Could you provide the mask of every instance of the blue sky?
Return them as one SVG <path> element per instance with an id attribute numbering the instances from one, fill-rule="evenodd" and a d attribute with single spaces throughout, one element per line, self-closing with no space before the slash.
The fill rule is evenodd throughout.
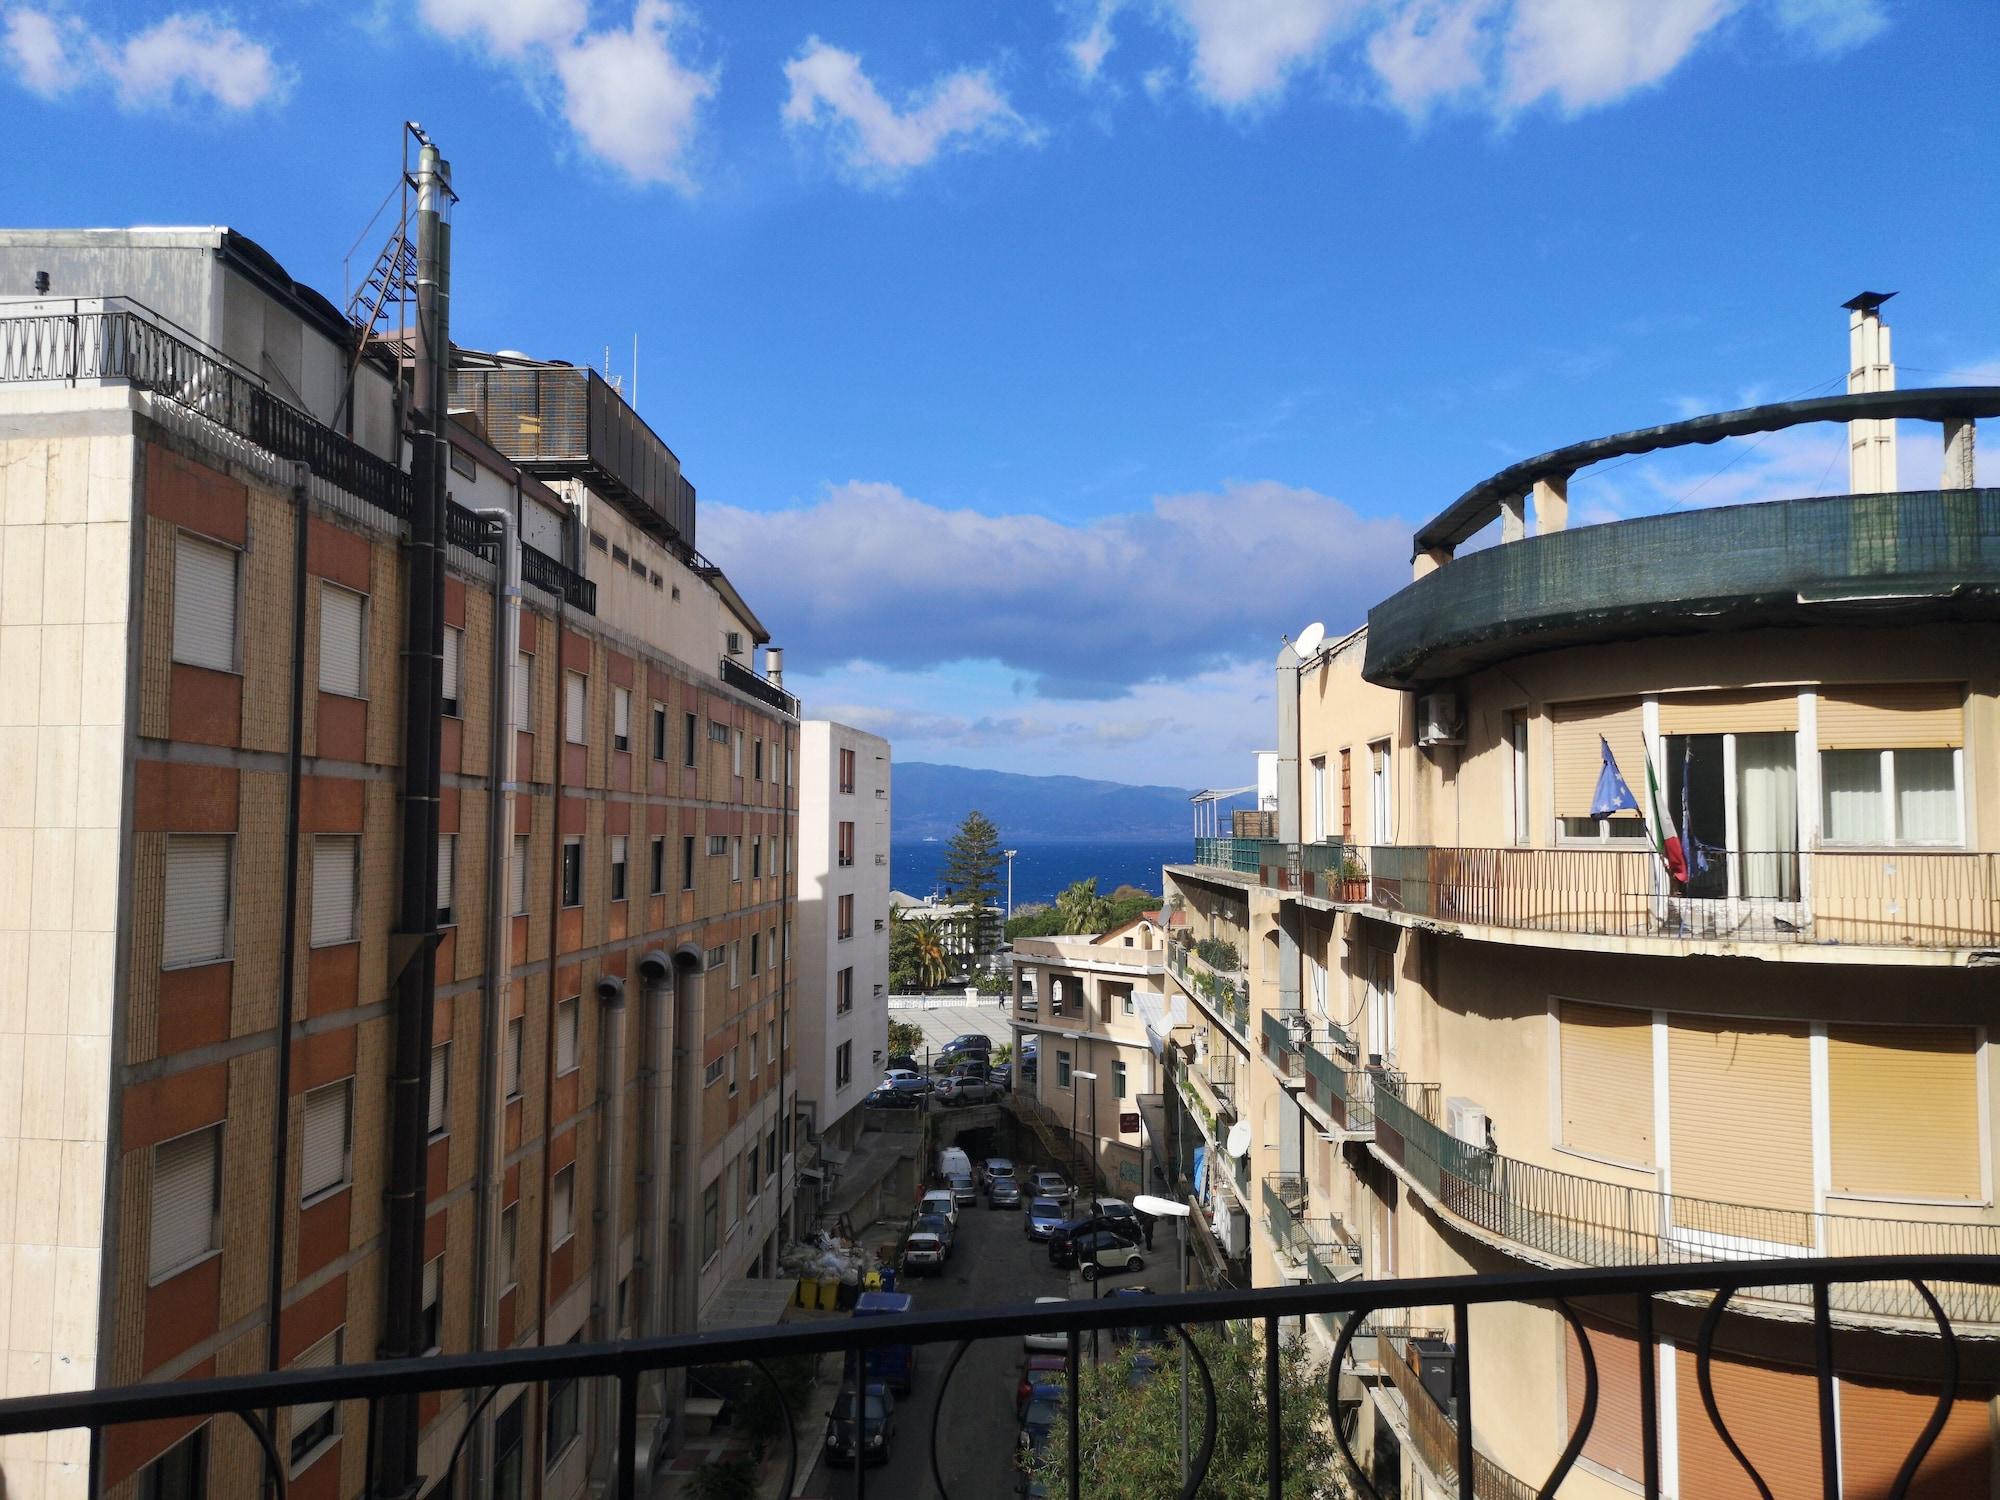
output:
<path id="1" fill-rule="evenodd" d="M 59 0 L 0 0 L 0 218 L 11 224 L 230 223 L 337 299 L 349 244 L 364 263 L 384 231 L 363 228 L 395 177 L 400 121 L 420 119 L 453 159 L 459 191 L 453 331 L 463 343 L 629 367 L 639 338 L 638 403 L 701 489 L 700 546 L 728 569 L 774 631 L 809 707 L 888 732 L 902 758 L 1184 784 L 1235 783 L 1272 728 L 1265 663 L 1310 618 L 1344 629 L 1406 578 L 1409 529 L 1495 467 L 1562 442 L 1712 408 L 1838 388 L 1846 356 L 1842 300 L 1864 288 L 1901 291 L 1889 308 L 1904 385 L 2000 380 L 2000 224 L 1992 167 L 2000 6 L 1981 0 L 1019 0 L 1006 4 L 724 4 L 717 0 L 284 0 L 217 10 Z M 1578 521 L 1844 487 L 1838 431 L 1806 429 L 1579 476 L 1571 500 Z M 1905 424 L 1905 482 L 1935 483 L 1935 428 Z"/>

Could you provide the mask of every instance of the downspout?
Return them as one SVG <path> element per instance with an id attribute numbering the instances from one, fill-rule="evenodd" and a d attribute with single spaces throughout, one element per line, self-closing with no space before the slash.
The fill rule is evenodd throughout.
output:
<path id="1" fill-rule="evenodd" d="M 1292 891 L 1300 888 L 1302 859 L 1300 852 L 1301 824 L 1299 700 L 1302 662 L 1297 652 L 1289 642 L 1282 645 L 1276 661 L 1277 740 L 1278 838 L 1285 847 Z M 1301 1006 L 1301 960 L 1296 928 L 1298 920 L 1296 905 L 1288 917 L 1286 904 L 1279 902 L 1277 920 L 1279 943 L 1278 981 L 1280 1010 L 1296 1014 Z"/>
<path id="2" fill-rule="evenodd" d="M 644 1196 L 635 1260 L 641 1273 L 642 1315 L 635 1323 L 643 1337 L 657 1337 L 668 1331 L 666 1229 L 668 1222 L 669 1175 L 661 1159 L 662 1145 L 669 1139 L 668 1084 L 672 1062 L 672 1019 L 673 961 L 664 953 L 652 949 L 638 963 L 646 1035 L 641 1069 L 642 1109 L 637 1183 Z"/>
<path id="3" fill-rule="evenodd" d="M 625 1073 L 626 986 L 623 979 L 610 976 L 599 979 L 596 992 L 601 1003 L 597 1102 L 600 1132 L 596 1200 L 593 1216 L 595 1291 L 591 1339 L 596 1342 L 608 1342 L 619 1338 L 616 1265 L 620 1239 L 626 1110 Z M 618 1420 L 613 1402 L 602 1400 L 594 1403 L 593 1482 L 600 1491 L 616 1471 Z"/>
<path id="4" fill-rule="evenodd" d="M 504 1065 L 505 1008 L 511 968 L 511 915 L 507 898 L 512 841 L 511 785 L 515 743 L 512 667 L 519 650 L 521 583 L 519 540 L 512 513 L 503 506 L 476 512 L 499 531 L 495 577 L 487 838 L 485 973 L 482 989 L 482 1040 L 475 1231 L 473 1352 L 483 1352 L 499 1346 L 496 1267 L 504 1182 Z M 494 1414 L 490 1406 L 482 1414 L 472 1446 L 469 1494 L 489 1494 Z"/>
<path id="5" fill-rule="evenodd" d="M 695 1332 L 701 1264 L 697 1235 L 698 1225 L 690 1160 L 690 1142 L 700 1141 L 699 1094 L 695 1079 L 706 1028 L 695 1021 L 702 1013 L 703 955 L 691 945 L 676 951 L 671 1044 L 672 1080 L 670 1101 L 668 1221 L 671 1248 L 668 1323 L 662 1333 Z M 686 1385 L 684 1368 L 668 1371 L 663 1397 L 676 1445 L 679 1440 L 680 1404 Z"/>
<path id="6" fill-rule="evenodd" d="M 565 596 L 557 595 L 551 657 L 555 679 L 555 715 L 552 780 L 550 919 L 547 948 L 548 980 L 545 1013 L 541 1123 L 542 1142 L 536 1309 L 536 1344 L 547 1345 L 546 1317 L 548 1309 L 552 1182 L 553 1097 L 555 1022 L 559 936 L 562 906 L 562 815 L 565 785 L 564 765 L 567 743 L 566 706 L 566 672 L 562 655 L 567 613 Z M 546 1428 L 547 1382 L 535 1382 L 536 1437 L 532 1446 L 540 1474 L 547 1473 Z"/>
<path id="7" fill-rule="evenodd" d="M 303 740 L 304 649 L 309 531 L 309 467 L 301 462 L 294 466 L 295 533 L 292 578 L 293 598 L 285 824 L 285 867 L 277 1014 L 275 1022 L 276 1053 L 274 1086 L 266 1321 L 266 1364 L 275 1373 L 283 1363 L 281 1333 L 288 1190 L 290 1051 L 294 994 L 301 809 Z M 274 1406 L 265 1408 L 266 1430 L 276 1432 Z"/>

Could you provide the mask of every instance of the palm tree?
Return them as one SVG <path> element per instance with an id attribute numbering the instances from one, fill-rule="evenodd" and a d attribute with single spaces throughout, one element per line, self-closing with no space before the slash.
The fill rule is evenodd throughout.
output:
<path id="1" fill-rule="evenodd" d="M 1104 929 L 1110 920 L 1111 906 L 1099 893 L 1096 878 L 1090 877 L 1071 884 L 1057 898 L 1056 907 L 1064 932 L 1096 935 Z"/>
<path id="2" fill-rule="evenodd" d="M 921 981 L 927 989 L 942 983 L 949 970 L 949 960 L 942 930 L 935 919 L 926 916 L 909 924 L 912 932 L 912 953 Z"/>

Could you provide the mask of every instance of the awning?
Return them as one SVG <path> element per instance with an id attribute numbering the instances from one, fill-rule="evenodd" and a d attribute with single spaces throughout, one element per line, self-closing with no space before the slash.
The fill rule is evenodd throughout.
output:
<path id="1" fill-rule="evenodd" d="M 1167 1160 L 1172 1148 L 1172 1139 L 1168 1129 L 1163 1093 L 1137 1094 L 1135 1100 L 1150 1147 L 1158 1159 Z"/>

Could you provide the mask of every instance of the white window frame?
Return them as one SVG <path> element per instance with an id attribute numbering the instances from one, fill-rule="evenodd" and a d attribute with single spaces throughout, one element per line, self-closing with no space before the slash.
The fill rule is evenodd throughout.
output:
<path id="1" fill-rule="evenodd" d="M 1535 841 L 1531 818 L 1531 788 L 1529 764 L 1529 723 L 1527 711 L 1522 709 L 1510 712 L 1506 717 L 1509 743 L 1510 787 L 1513 843 L 1517 846 L 1530 846 Z"/>
<path id="2" fill-rule="evenodd" d="M 564 676 L 565 703 L 564 710 L 564 737 L 568 744 L 587 745 L 588 687 L 588 674 L 566 669 Z"/>
<path id="3" fill-rule="evenodd" d="M 524 1068 L 524 1044 L 525 1032 L 524 1017 L 514 1016 L 506 1022 L 503 1064 L 503 1099 L 510 1101 L 521 1098 Z"/>
<path id="4" fill-rule="evenodd" d="M 1324 842 L 1327 830 L 1327 757 L 1323 755 L 1311 758 L 1309 765 L 1309 773 L 1311 793 L 1311 842 Z"/>
<path id="5" fill-rule="evenodd" d="M 608 899 L 615 902 L 629 899 L 630 893 L 629 860 L 629 835 L 611 835 L 608 839 L 611 871 L 609 885 Z"/>
<path id="6" fill-rule="evenodd" d="M 512 916 L 526 916 L 529 909 L 529 877 L 531 864 L 530 837 L 525 834 L 517 834 L 513 836 L 510 874 Z"/>
<path id="7" fill-rule="evenodd" d="M 289 1435 L 303 1434 L 324 1419 L 330 1418 L 330 1426 L 326 1434 L 310 1448 L 299 1453 L 294 1438 L 289 1439 L 287 1449 L 289 1477 L 295 1480 L 320 1460 L 342 1437 L 342 1402 L 302 1403 L 290 1409 Z M 336 1367 L 343 1362 L 344 1325 L 316 1342 L 292 1361 L 290 1369 Z"/>
<path id="8" fill-rule="evenodd" d="M 614 751 L 630 752 L 631 720 L 631 690 L 626 687 L 613 686 L 613 736 L 612 747 Z"/>
<path id="9" fill-rule="evenodd" d="M 439 836 L 438 855 L 438 884 L 437 888 L 438 924 L 442 929 L 457 926 L 456 889 L 458 834 L 441 832 Z"/>
<path id="10" fill-rule="evenodd" d="M 534 686 L 534 654 L 517 649 L 513 666 L 512 696 L 513 726 L 518 732 L 532 732 L 534 720 L 533 690 Z"/>
<path id="11" fill-rule="evenodd" d="M 171 658 L 174 662 L 232 674 L 241 674 L 241 549 L 183 529 L 176 532 L 175 573 L 175 605 Z M 228 647 L 220 655 L 197 648 L 192 638 L 207 622 L 203 616 L 188 617 L 193 613 L 187 584 L 194 581 L 183 576 L 190 557 L 216 565 L 225 561 L 230 571 L 227 618 Z M 183 604 L 190 605 L 188 614 L 183 612 Z"/>
<path id="12" fill-rule="evenodd" d="M 1815 764 L 1817 803 L 1812 810 L 1816 835 L 1816 846 L 1832 850 L 1965 849 L 1966 812 L 1964 748 L 1951 746 L 1957 837 L 1947 840 L 1904 840 L 1897 836 L 1897 786 L 1895 776 L 1895 759 L 1906 750 L 1918 750 L 1935 747 L 1914 746 L 1873 751 L 1831 751 L 1820 747 Z M 1880 814 L 1876 839 L 1834 839 L 1825 834 L 1825 794 L 1824 759 L 1829 754 L 1873 754 L 1878 755 Z"/>
<path id="13" fill-rule="evenodd" d="M 499 1231 L 500 1249 L 500 1274 L 505 1278 L 498 1291 L 501 1296 L 518 1286 L 518 1248 L 519 1200 L 512 1204 L 505 1205 L 501 1211 Z"/>
<path id="14" fill-rule="evenodd" d="M 1378 845 L 1393 844 L 1393 740 L 1384 739 L 1370 742 L 1368 746 L 1370 765 L 1370 843 Z"/>

